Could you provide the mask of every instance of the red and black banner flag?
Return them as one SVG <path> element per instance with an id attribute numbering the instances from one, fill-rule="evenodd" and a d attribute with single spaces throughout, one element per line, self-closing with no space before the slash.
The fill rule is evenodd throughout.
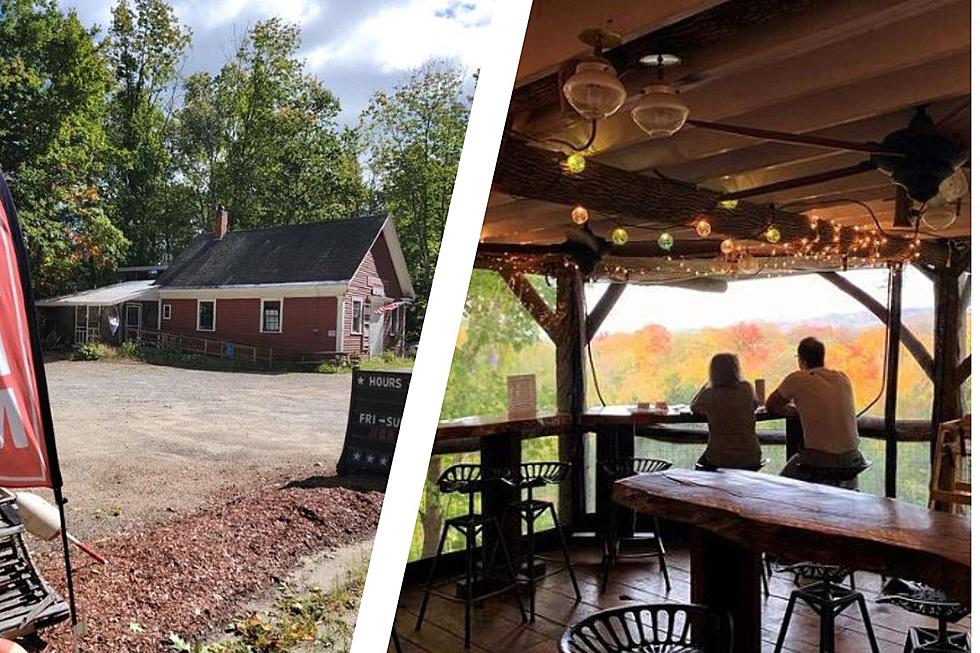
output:
<path id="1" fill-rule="evenodd" d="M 4 175 L 0 171 L 0 487 L 41 487 L 60 488 L 61 484 L 37 322 L 31 288 L 27 254 L 11 196 Z"/>

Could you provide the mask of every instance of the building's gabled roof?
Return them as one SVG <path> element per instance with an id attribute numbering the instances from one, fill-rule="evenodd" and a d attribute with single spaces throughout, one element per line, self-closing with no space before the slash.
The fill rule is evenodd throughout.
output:
<path id="1" fill-rule="evenodd" d="M 275 284 L 318 283 L 345 283 L 351 279 L 388 220 L 385 216 L 367 216 L 327 222 L 290 225 L 243 231 L 229 231 L 220 241 L 210 232 L 199 235 L 192 242 L 157 279 L 156 285 L 168 288 L 205 288 Z M 394 242 L 389 247 L 398 247 Z"/>

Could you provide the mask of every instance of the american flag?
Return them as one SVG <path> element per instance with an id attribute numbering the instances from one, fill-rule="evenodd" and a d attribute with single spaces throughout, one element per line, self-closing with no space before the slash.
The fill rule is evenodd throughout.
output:
<path id="1" fill-rule="evenodd" d="M 45 424 L 50 424 L 50 414 L 42 401 L 35 362 L 39 353 L 34 350 L 36 342 L 29 316 L 34 307 L 24 291 L 26 276 L 22 272 L 26 264 L 21 237 L 5 180 L 0 173 L 0 485 L 11 487 L 53 487 L 51 468 L 49 463 Z"/>
<path id="2" fill-rule="evenodd" d="M 410 302 L 407 300 L 401 300 L 399 301 L 391 302 L 382 306 L 375 310 L 375 314 L 383 314 L 388 313 L 395 310 L 399 307 L 407 304 Z"/>

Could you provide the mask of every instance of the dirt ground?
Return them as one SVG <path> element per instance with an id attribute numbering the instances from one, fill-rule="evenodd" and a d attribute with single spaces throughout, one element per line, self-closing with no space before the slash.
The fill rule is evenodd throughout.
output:
<path id="1" fill-rule="evenodd" d="M 258 485 L 266 481 L 290 477 L 290 470 L 317 465 L 324 475 L 331 475 L 342 448 L 350 391 L 350 376 L 294 373 L 268 374 L 196 371 L 131 362 L 97 362 L 57 361 L 46 365 L 55 428 L 68 503 L 69 529 L 83 539 L 93 540 L 158 524 L 206 505 L 210 497 L 229 485 Z"/>

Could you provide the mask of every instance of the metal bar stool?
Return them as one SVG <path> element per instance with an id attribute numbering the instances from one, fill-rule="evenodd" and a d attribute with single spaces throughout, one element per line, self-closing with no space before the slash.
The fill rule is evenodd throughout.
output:
<path id="1" fill-rule="evenodd" d="M 794 590 L 791 594 L 773 653 L 781 652 L 796 601 L 801 600 L 814 610 L 820 616 L 820 653 L 833 653 L 835 649 L 834 622 L 836 616 L 855 603 L 859 606 L 871 649 L 875 653 L 879 651 L 864 595 L 856 590 L 852 571 L 839 566 L 802 562 L 780 569 L 794 574 L 798 583 L 800 579 L 814 581 Z M 872 465 L 868 460 L 859 466 L 842 468 L 799 466 L 809 482 L 849 489 L 857 489 L 857 476 Z M 850 588 L 841 583 L 850 576 Z"/>
<path id="2" fill-rule="evenodd" d="M 671 588 L 668 568 L 665 558 L 666 554 L 660 532 L 659 521 L 654 517 L 652 533 L 637 536 L 621 537 L 619 531 L 618 518 L 621 508 L 612 503 L 607 510 L 608 519 L 602 535 L 602 552 L 600 593 L 606 592 L 609 573 L 618 558 L 634 559 L 657 558 L 663 575 L 667 593 Z M 608 478 L 610 487 L 616 481 L 636 475 L 650 474 L 666 470 L 672 466 L 671 462 L 659 459 L 629 457 L 610 461 L 604 461 L 600 463 Z M 620 554 L 619 549 L 623 541 L 645 542 L 653 545 L 651 550 L 627 554 Z M 632 522 L 634 533 L 637 516 L 635 510 L 629 510 L 629 516 Z"/>
<path id="3" fill-rule="evenodd" d="M 819 652 L 833 653 L 835 649 L 834 622 L 836 616 L 856 602 L 859 606 L 871 649 L 875 653 L 879 651 L 866 603 L 865 597 L 862 593 L 843 585 L 842 581 L 848 577 L 850 571 L 841 567 L 805 562 L 787 566 L 779 570 L 794 573 L 799 578 L 805 578 L 814 582 L 794 590 L 791 594 L 773 653 L 781 652 L 796 601 L 800 600 L 818 613 L 820 620 L 820 639 Z"/>
<path id="4" fill-rule="evenodd" d="M 721 612 L 699 605 L 671 604 L 652 604 L 648 605 L 628 605 L 598 612 L 567 628 L 560 639 L 559 648 L 562 653 L 731 653 L 733 649 L 732 620 L 728 612 Z"/>
<path id="5" fill-rule="evenodd" d="M 516 574 L 510 558 L 499 521 L 493 515 L 483 515 L 477 512 L 475 506 L 475 495 L 493 483 L 502 481 L 499 477 L 485 477 L 479 464 L 457 464 L 446 469 L 437 480 L 439 491 L 445 494 L 465 494 L 468 498 L 468 512 L 462 516 L 451 518 L 445 521 L 426 585 L 415 629 L 419 631 L 422 626 L 430 597 L 434 595 L 449 601 L 462 602 L 465 608 L 464 647 L 470 647 L 472 609 L 475 604 L 487 598 L 512 590 L 523 621 L 527 622 L 527 616 L 519 594 Z M 453 595 L 436 590 L 436 574 L 450 530 L 458 531 L 465 539 L 465 572 L 461 580 L 458 575 L 438 584 L 456 583 L 463 580 L 465 585 L 461 588 L 457 585 Z M 494 555 L 485 558 L 479 568 L 477 562 L 477 538 L 482 536 L 482 551 L 485 556 L 488 550 L 487 541 L 488 531 L 500 545 L 491 548 L 494 553 L 498 547 L 503 553 L 506 575 L 501 577 L 495 575 Z M 479 583 L 480 593 L 474 590 Z"/>
<path id="6" fill-rule="evenodd" d="M 886 588 L 894 592 L 879 598 L 877 602 L 894 604 L 909 612 L 936 618 L 938 622 L 938 628 L 911 627 L 908 632 L 903 653 L 968 653 L 971 649 L 969 632 L 951 631 L 948 624 L 957 622 L 969 614 L 970 610 L 967 606 L 952 600 L 942 591 L 922 584 L 893 579 Z"/>
<path id="7" fill-rule="evenodd" d="M 571 467 L 570 463 L 554 462 L 523 463 L 503 479 L 519 490 L 526 492 L 525 498 L 509 506 L 508 510 L 516 512 L 525 528 L 524 542 L 525 568 L 521 573 L 529 589 L 529 612 L 531 621 L 535 620 L 535 603 L 536 581 L 567 570 L 575 593 L 576 601 L 581 600 L 581 594 L 573 568 L 569 551 L 554 504 L 551 502 L 533 498 L 533 489 L 557 485 L 566 477 Z M 537 573 L 536 561 L 546 562 L 549 560 L 535 552 L 535 522 L 537 518 L 546 513 L 550 514 L 558 537 L 563 560 L 563 565 L 549 572 L 547 570 Z"/>

